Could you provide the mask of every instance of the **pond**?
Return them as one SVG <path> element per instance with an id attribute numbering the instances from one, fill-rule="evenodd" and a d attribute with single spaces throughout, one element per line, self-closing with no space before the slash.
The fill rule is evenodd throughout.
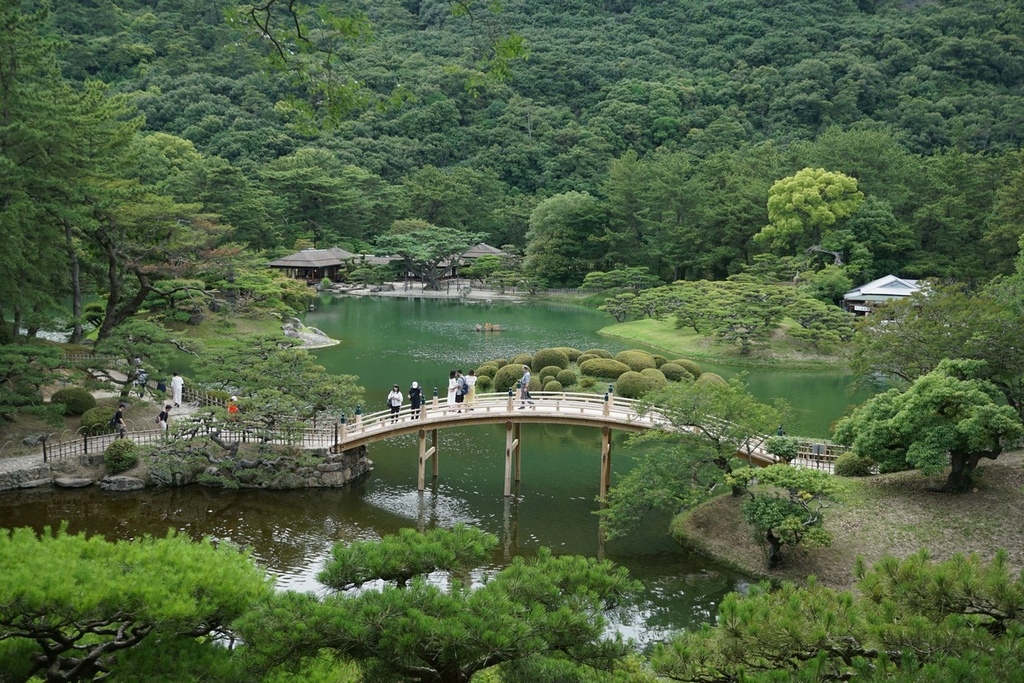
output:
<path id="1" fill-rule="evenodd" d="M 597 530 L 600 436 L 598 429 L 549 425 L 523 426 L 523 480 L 510 501 L 503 498 L 504 427 L 491 425 L 439 432 L 440 477 L 421 495 L 416 489 L 416 437 L 401 437 L 369 446 L 375 469 L 364 481 L 343 490 L 282 491 L 222 491 L 195 487 L 111 495 L 95 489 L 71 491 L 37 490 L 0 494 L 0 524 L 6 527 L 55 525 L 69 519 L 71 529 L 123 539 L 145 534 L 162 535 L 171 527 L 195 537 L 207 535 L 246 546 L 286 589 L 322 591 L 314 577 L 334 542 L 375 538 L 408 526 L 427 528 L 465 522 L 497 535 L 501 543 L 485 570 L 502 566 L 516 555 L 533 555 L 541 545 L 559 552 L 604 557 L 626 567 L 645 584 L 645 592 L 616 629 L 644 643 L 713 619 L 718 603 L 727 592 L 745 587 L 745 578 L 680 549 L 667 535 L 668 517 L 654 517 L 628 538 L 602 543 Z M 596 311 L 565 305 L 528 305 L 504 302 L 465 304 L 441 300 L 385 298 L 324 298 L 304 320 L 343 343 L 314 352 L 330 374 L 357 374 L 366 390 L 366 413 L 379 410 L 391 385 L 397 382 L 404 392 L 412 381 L 419 381 L 430 394 L 435 386 L 443 393 L 449 370 L 548 346 L 602 347 L 614 352 L 636 346 L 596 334 L 611 319 Z M 827 427 L 853 400 L 845 391 L 850 379 L 836 374 L 750 371 L 747 376 L 752 392 L 766 400 L 780 394 L 795 404 L 799 421 L 787 426 L 789 433 L 827 435 Z M 626 434 L 618 433 L 613 448 L 613 481 L 628 472 L 636 456 L 625 447 Z M 502 324 L 505 332 L 475 333 L 475 324 Z M 728 377 L 737 370 L 701 364 Z"/>

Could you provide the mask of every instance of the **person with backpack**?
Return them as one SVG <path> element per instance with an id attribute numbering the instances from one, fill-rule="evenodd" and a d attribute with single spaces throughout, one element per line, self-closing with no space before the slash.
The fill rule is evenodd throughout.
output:
<path id="1" fill-rule="evenodd" d="M 461 369 L 456 371 L 456 381 L 455 402 L 459 407 L 457 412 L 462 413 L 462 405 L 464 404 L 466 395 L 469 393 L 469 386 Z"/>
<path id="2" fill-rule="evenodd" d="M 417 381 L 413 381 L 408 391 L 408 395 L 410 402 L 410 406 L 413 419 L 417 419 L 419 416 L 422 400 L 422 391 Z"/>

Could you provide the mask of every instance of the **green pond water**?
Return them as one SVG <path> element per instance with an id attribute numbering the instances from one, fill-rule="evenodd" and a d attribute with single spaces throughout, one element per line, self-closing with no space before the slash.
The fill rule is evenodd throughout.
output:
<path id="1" fill-rule="evenodd" d="M 478 575 L 545 546 L 557 552 L 603 557 L 627 567 L 646 586 L 643 594 L 615 623 L 615 628 L 643 643 L 712 619 L 724 594 L 745 587 L 747 579 L 681 549 L 667 536 L 668 517 L 654 517 L 630 537 L 602 544 L 597 529 L 600 433 L 597 429 L 548 425 L 522 426 L 523 480 L 510 500 L 503 498 L 504 427 L 491 424 L 439 432 L 440 477 L 421 494 L 416 490 L 417 446 L 413 435 L 370 445 L 375 470 L 362 482 L 341 490 L 287 491 L 224 491 L 198 488 L 108 494 L 95 489 L 68 491 L 33 490 L 0 494 L 0 525 L 41 527 L 69 520 L 71 530 L 127 539 L 143 534 L 163 535 L 170 527 L 196 537 L 209 535 L 248 547 L 284 589 L 321 591 L 315 577 L 334 542 L 374 538 L 408 526 L 427 528 L 465 522 L 497 535 L 501 543 L 488 565 L 478 569 Z M 357 374 L 366 390 L 366 413 L 382 409 L 387 391 L 397 382 L 404 392 L 412 381 L 444 393 L 450 368 L 470 369 L 482 361 L 551 346 L 602 347 L 613 352 L 636 346 L 596 334 L 612 320 L 601 313 L 571 306 L 522 304 L 502 302 L 471 304 L 422 299 L 322 297 L 304 321 L 343 342 L 314 352 L 330 374 Z M 832 373 L 750 370 L 746 376 L 752 392 L 764 400 L 782 396 L 795 406 L 795 418 L 786 427 L 788 433 L 825 437 L 830 423 L 864 396 L 847 393 L 850 378 Z M 625 434 L 616 434 L 613 450 L 613 479 L 628 472 L 638 454 L 627 449 Z M 507 328 L 497 333 L 474 333 L 474 325 L 490 322 Z M 738 370 L 701 363 L 705 368 L 730 377 Z"/>

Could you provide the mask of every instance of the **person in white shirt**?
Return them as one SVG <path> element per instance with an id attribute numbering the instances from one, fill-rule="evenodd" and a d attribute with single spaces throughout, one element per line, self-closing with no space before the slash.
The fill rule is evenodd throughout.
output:
<path id="1" fill-rule="evenodd" d="M 387 402 L 391 412 L 392 424 L 398 421 L 398 414 L 401 408 L 403 400 L 403 395 L 400 390 L 398 384 L 392 386 L 393 387 L 387 398 Z"/>

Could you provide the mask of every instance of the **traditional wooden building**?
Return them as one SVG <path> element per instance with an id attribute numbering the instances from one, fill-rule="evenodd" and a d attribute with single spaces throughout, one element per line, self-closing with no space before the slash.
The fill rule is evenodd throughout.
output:
<path id="1" fill-rule="evenodd" d="M 333 247 L 329 249 L 307 249 L 270 262 L 266 265 L 270 267 L 284 270 L 290 277 L 314 281 L 318 281 L 326 277 L 333 280 L 337 279 L 339 273 L 346 265 L 354 260 L 359 256 L 338 247 Z"/>
<path id="2" fill-rule="evenodd" d="M 857 315 L 866 315 L 873 311 L 879 304 L 895 299 L 906 297 L 922 289 L 917 280 L 900 278 L 893 275 L 888 275 L 858 287 L 846 293 L 843 298 L 843 308 Z"/>

